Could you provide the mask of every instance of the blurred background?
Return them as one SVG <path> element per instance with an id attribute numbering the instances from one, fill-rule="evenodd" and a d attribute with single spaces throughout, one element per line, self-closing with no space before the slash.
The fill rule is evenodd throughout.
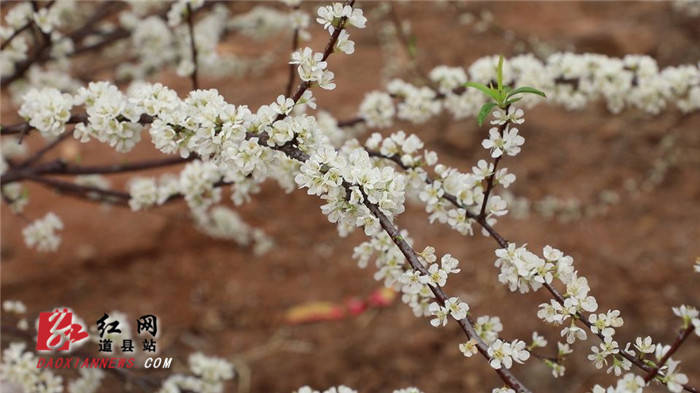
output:
<path id="1" fill-rule="evenodd" d="M 317 301 L 345 304 L 351 298 L 366 298 L 379 288 L 372 271 L 359 269 L 352 257 L 353 247 L 365 239 L 361 232 L 342 239 L 320 211 L 320 201 L 299 190 L 287 194 L 270 183 L 250 202 L 235 208 L 246 222 L 265 231 L 276 245 L 263 256 L 229 241 L 212 239 L 193 228 L 186 205 L 180 202 L 136 214 L 127 208 L 102 206 L 54 193 L 29 183 L 30 203 L 25 212 L 31 220 L 53 210 L 64 221 L 63 242 L 57 254 L 41 254 L 24 247 L 21 230 L 28 222 L 2 205 L 2 298 L 23 300 L 32 314 L 66 304 L 91 324 L 106 311 L 119 310 L 133 319 L 150 312 L 160 317 L 160 354 L 175 357 L 174 369 L 185 368 L 187 354 L 197 351 L 232 359 L 238 375 L 226 388 L 236 392 L 288 392 L 306 383 L 319 389 L 342 383 L 364 392 L 379 392 L 414 385 L 428 392 L 489 392 L 501 382 L 481 357 L 465 359 L 456 346 L 464 340 L 455 323 L 436 330 L 399 301 L 346 319 L 298 324 L 289 321 L 289 309 Z M 578 270 L 587 277 L 601 309 L 620 308 L 626 324 L 617 332 L 621 343 L 649 334 L 656 341 L 671 343 L 680 322 L 671 312 L 671 306 L 700 304 L 700 292 L 692 264 L 700 254 L 700 114 L 683 116 L 672 108 L 653 118 L 632 109 L 613 116 L 600 102 L 575 113 L 544 104 L 526 112 L 526 122 L 519 128 L 527 140 L 521 155 L 503 162 L 518 177 L 511 192 L 532 202 L 529 210 L 500 219 L 497 229 L 509 239 L 536 251 L 549 244 L 573 256 Z M 356 54 L 331 56 L 328 68 L 335 73 L 337 88 L 331 92 L 315 89 L 319 107 L 341 120 L 354 117 L 365 92 L 381 88 L 393 76 L 420 83 L 420 74 L 442 64 L 467 67 L 483 55 L 533 53 L 542 58 L 556 51 L 590 52 L 615 56 L 647 53 L 664 66 L 698 63 L 700 59 L 700 19 L 667 2 L 457 3 L 412 2 L 388 4 L 360 1 L 368 20 L 366 29 L 352 31 Z M 462 272 L 450 281 L 449 292 L 468 301 L 474 314 L 500 316 L 506 337 L 529 339 L 533 329 L 554 345 L 559 334 L 536 318 L 537 304 L 547 300 L 545 294 L 513 294 L 497 282 L 493 240 L 479 235 L 465 238 L 446 226 L 426 225 L 427 213 L 413 204 L 397 221 L 410 232 L 418 249 L 433 244 L 439 253 L 451 253 L 461 261 Z M 259 40 L 234 34 L 223 41 L 218 51 L 265 60 L 243 75 L 200 76 L 200 87 L 218 89 L 228 102 L 256 107 L 272 102 L 287 84 L 291 34 L 287 30 Z M 420 126 L 400 122 L 383 134 L 401 129 L 418 134 L 443 162 L 466 170 L 488 154 L 480 145 L 488 129 L 477 127 L 474 118 L 456 121 L 445 113 Z M 513 370 L 536 392 L 586 392 L 595 383 L 612 383 L 613 379 L 584 359 L 595 340 L 577 344 L 564 376 L 555 380 L 546 366 L 534 360 Z M 98 143 L 83 144 L 70 140 L 44 159 L 60 157 L 95 166 L 160 156 L 147 139 L 126 156 Z M 74 71 L 93 80 L 115 80 L 113 60 L 84 55 Z M 683 361 L 681 368 L 696 387 L 700 381 L 700 345 L 694 335 L 675 357 Z M 191 82 L 169 69 L 150 76 L 186 95 Z M 20 121 L 6 91 L 2 94 L 2 125 Z M 328 38 L 312 20 L 310 47 L 320 50 Z M 260 3 L 226 3 L 233 15 L 249 12 Z M 31 152 L 45 143 L 37 133 L 25 138 Z M 109 176 L 114 188 L 123 189 L 130 175 Z M 103 386 L 103 391 L 123 391 L 117 383 Z M 316 3 L 300 6 L 315 16 Z M 283 4 L 265 3 L 266 7 L 288 10 Z M 178 172 L 178 167 L 144 173 Z"/>

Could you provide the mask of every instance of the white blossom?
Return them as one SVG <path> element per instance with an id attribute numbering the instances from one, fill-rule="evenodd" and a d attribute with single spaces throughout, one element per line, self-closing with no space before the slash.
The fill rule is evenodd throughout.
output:
<path id="1" fill-rule="evenodd" d="M 27 246 L 31 248 L 36 248 L 38 251 L 43 252 L 56 251 L 61 243 L 61 238 L 56 232 L 59 230 L 63 229 L 63 223 L 54 213 L 50 212 L 40 219 L 36 220 L 23 229 L 24 240 Z"/>
<path id="2" fill-rule="evenodd" d="M 467 341 L 467 342 L 459 344 L 459 348 L 465 357 L 470 357 L 478 352 L 478 348 L 476 339 L 471 339 Z"/>
<path id="3" fill-rule="evenodd" d="M 441 306 L 438 302 L 434 302 L 430 304 L 428 311 L 435 317 L 430 321 L 432 326 L 437 327 L 446 325 L 448 320 L 448 316 L 450 312 L 447 307 Z"/>
<path id="4" fill-rule="evenodd" d="M 491 151 L 491 155 L 493 158 L 497 158 L 503 155 L 504 153 L 510 156 L 514 156 L 519 153 L 524 142 L 524 138 L 518 134 L 518 129 L 508 126 L 501 133 L 498 128 L 494 127 L 489 130 L 489 139 L 484 139 L 482 142 L 482 146 L 486 149 Z"/>
<path id="5" fill-rule="evenodd" d="M 69 94 L 63 94 L 59 90 L 51 88 L 45 88 L 40 90 L 36 89 L 29 90 L 23 97 L 23 103 L 19 110 L 19 115 L 26 119 L 32 127 L 36 128 L 43 136 L 48 138 L 57 136 L 61 134 L 65 131 L 65 126 L 70 117 L 70 111 L 73 105 L 73 97 Z"/>

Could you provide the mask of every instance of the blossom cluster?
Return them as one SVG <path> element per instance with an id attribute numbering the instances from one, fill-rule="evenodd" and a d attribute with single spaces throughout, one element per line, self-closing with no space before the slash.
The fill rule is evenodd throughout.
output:
<path id="1" fill-rule="evenodd" d="M 611 112 L 618 113 L 628 107 L 652 114 L 658 114 L 672 103 L 685 114 L 700 109 L 700 74 L 699 65 L 671 66 L 661 69 L 652 57 L 637 55 L 628 55 L 623 58 L 616 58 L 595 54 L 577 54 L 562 52 L 553 54 L 543 61 L 530 54 L 513 57 L 506 62 L 503 71 L 505 84 L 509 86 L 531 85 L 546 93 L 548 103 L 560 104 L 569 110 L 582 109 L 588 102 L 603 99 Z M 391 104 L 394 100 L 390 101 L 374 92 L 368 93 L 360 106 L 358 115 L 367 121 L 369 127 L 387 127 L 391 125 L 394 112 L 398 119 L 420 124 L 444 110 L 448 111 L 457 119 L 476 116 L 487 98 L 476 89 L 464 89 L 464 83 L 468 80 L 487 84 L 496 79 L 497 56 L 489 56 L 478 59 L 466 70 L 459 67 L 438 66 L 429 73 L 430 80 L 435 84 L 434 88 L 426 86 L 418 87 L 396 78 L 387 84 L 387 93 L 399 103 Z M 531 107 L 539 102 L 536 96 L 523 97 L 519 104 L 524 107 Z"/>
<path id="2" fill-rule="evenodd" d="M 345 27 L 349 25 L 359 28 L 365 28 L 366 20 L 361 9 L 338 3 L 332 5 L 319 7 L 317 11 L 318 15 L 317 22 L 319 23 L 332 34 L 339 28 L 342 29 L 335 41 L 335 48 L 344 53 L 349 54 L 354 53 L 355 47 L 355 43 L 349 39 L 350 35 Z M 315 52 L 309 47 L 305 47 L 293 52 L 289 63 L 297 66 L 298 74 L 301 80 L 310 83 L 316 83 L 320 87 L 324 89 L 331 90 L 335 88 L 335 84 L 333 80 L 335 74 L 327 69 L 327 64 L 324 53 Z"/>
<path id="3" fill-rule="evenodd" d="M 140 114 L 135 106 L 128 103 L 123 94 L 117 87 L 107 82 L 91 82 L 87 88 L 81 88 L 74 98 L 76 105 L 84 105 L 88 118 L 88 124 L 78 123 L 75 128 L 74 136 L 82 142 L 87 142 L 94 137 L 103 143 L 107 143 L 117 151 L 122 153 L 129 152 L 141 139 L 142 126 L 139 122 Z"/>
<path id="4" fill-rule="evenodd" d="M 24 228 L 22 231 L 26 245 L 31 248 L 35 248 L 41 252 L 55 251 L 59 246 L 61 242 L 61 238 L 57 235 L 56 231 L 63 229 L 63 222 L 53 213 L 48 213 L 42 218 L 34 221 Z"/>
<path id="5" fill-rule="evenodd" d="M 140 140 L 144 122 L 152 123 L 149 131 L 156 148 L 167 154 L 178 153 L 183 157 L 194 156 L 199 158 L 186 166 L 177 180 L 167 177 L 157 181 L 153 178 L 135 178 L 130 183 L 130 206 L 136 210 L 164 203 L 179 194 L 183 196 L 201 225 L 221 234 L 223 228 L 227 229 L 227 236 L 241 239 L 249 237 L 248 231 L 239 230 L 237 235 L 232 235 L 232 228 L 244 228 L 227 214 L 208 215 L 207 210 L 222 199 L 218 183 L 235 183 L 232 199 L 237 204 L 245 202 L 251 193 L 259 189 L 258 184 L 272 177 L 290 192 L 295 184 L 294 173 L 298 164 L 283 154 L 272 151 L 264 147 L 280 147 L 294 140 L 302 151 L 311 151 L 321 146 L 332 149 L 329 140 L 314 118 L 303 114 L 289 116 L 295 107 L 316 107 L 311 91 L 307 90 L 297 101 L 281 96 L 274 104 L 261 106 L 255 114 L 246 107 L 228 104 L 215 90 L 194 90 L 184 101 L 172 90 L 158 84 L 134 83 L 125 94 L 108 82 L 93 82 L 72 96 L 51 88 L 30 90 L 25 96 L 21 114 L 44 135 L 58 136 L 64 131 L 73 104 L 86 106 L 87 121 L 76 124 L 73 134 L 81 143 L 96 138 L 122 152 L 128 152 Z M 351 181 L 359 181 L 367 198 L 387 212 L 403 210 L 403 186 L 400 177 L 394 180 L 392 171 L 388 169 L 381 171 L 371 168 L 370 160 L 366 156 L 364 173 L 346 168 L 345 179 Z M 321 71 L 318 81 L 321 87 L 333 88 L 332 75 L 318 53 L 313 55 L 309 47 L 300 54 L 311 58 L 300 60 L 300 73 L 308 69 L 311 75 Z M 355 26 L 364 27 L 365 19 L 359 9 L 342 8 L 342 19 Z M 367 210 L 361 217 L 351 217 L 355 222 L 372 216 Z M 52 101 L 35 100 L 35 97 L 49 97 Z M 339 196 L 336 189 L 332 194 Z"/>
<path id="6" fill-rule="evenodd" d="M 243 246 L 254 245 L 253 250 L 256 255 L 261 255 L 269 251 L 274 245 L 273 240 L 260 229 L 252 227 L 244 221 L 235 211 L 224 206 L 217 206 L 210 209 L 206 214 L 195 216 L 197 227 L 204 233 L 214 238 L 234 241 L 239 245 Z"/>
<path id="7" fill-rule="evenodd" d="M 36 26 L 43 35 L 43 39 L 49 41 L 51 46 L 51 56 L 57 60 L 63 60 L 67 54 L 73 51 L 73 42 L 71 38 L 61 33 L 60 28 L 72 23 L 81 18 L 82 14 L 74 1 L 70 0 L 58 0 L 36 10 L 31 4 L 26 2 L 20 3 L 8 10 L 5 14 L 4 20 L 6 25 L 0 26 L 0 37 L 3 42 L 9 42 L 7 46 L 2 49 L 2 56 L 0 56 L 0 75 L 5 76 L 11 75 L 16 69 L 16 64 L 27 60 L 30 52 L 26 37 L 30 36 L 31 29 L 25 29 L 26 26 Z M 28 33 L 16 35 L 22 29 Z M 7 41 L 12 37 L 12 41 Z"/>
<path id="8" fill-rule="evenodd" d="M 215 357 L 209 357 L 201 353 L 195 353 L 190 355 L 188 361 L 190 370 L 193 375 L 178 374 L 174 374 L 165 379 L 158 393 L 179 393 L 183 391 L 189 391 L 198 393 L 219 392 L 223 391 L 223 385 L 224 381 L 234 378 L 234 369 L 232 364 L 224 359 Z"/>
<path id="9" fill-rule="evenodd" d="M 585 318 L 586 312 L 590 313 L 587 322 L 591 332 L 601 338 L 602 342 L 598 345 L 592 347 L 588 358 L 597 368 L 608 367 L 607 372 L 618 376 L 631 369 L 632 363 L 622 353 L 644 359 L 647 354 L 654 355 L 657 363 L 671 347 L 653 343 L 651 337 L 637 337 L 633 346 L 629 343 L 623 350 L 614 338 L 616 329 L 624 325 L 619 310 L 609 310 L 604 313 L 594 313 L 599 308 L 595 298 L 589 294 L 590 288 L 585 277 L 580 277 L 573 266 L 573 258 L 550 246 L 545 247 L 541 258 L 527 250 L 525 246 L 517 247 L 511 242 L 507 248 L 496 250 L 497 259 L 495 265 L 500 268 L 499 281 L 505 284 L 513 291 L 527 292 L 531 289 L 536 291 L 544 285 L 553 285 L 554 280 L 560 281 L 565 287 L 562 301 L 553 299 L 548 303 L 541 303 L 537 316 L 548 323 L 564 326 L 560 335 L 570 344 L 587 338 L 586 330 L 576 324 L 577 320 Z M 673 393 L 682 391 L 680 386 L 687 382 L 687 377 L 678 371 L 678 362 L 670 358 L 660 373 L 660 379 Z M 674 309 L 674 313 L 684 319 L 684 326 L 700 326 L 699 312 L 692 307 L 682 306 Z M 609 393 L 625 392 L 638 390 L 618 390 L 637 380 L 632 374 L 627 374 L 616 387 L 607 389 Z M 549 366 L 554 367 L 554 363 L 550 362 Z"/>
<path id="10" fill-rule="evenodd" d="M 79 41 L 73 42 L 73 34 L 62 34 L 66 26 L 77 25 L 87 21 L 91 11 L 96 11 L 101 6 L 67 0 L 58 0 L 36 10 L 28 3 L 20 3 L 10 8 L 5 17 L 6 25 L 0 26 L 0 38 L 8 43 L 2 50 L 0 73 L 4 78 L 17 71 L 16 65 L 29 60 L 31 52 L 47 46 L 51 61 L 44 64 L 33 64 L 27 70 L 21 83 L 12 83 L 9 90 L 15 98 L 19 98 L 32 88 L 53 86 L 72 93 L 80 83 L 69 76 L 72 58 L 88 48 L 93 47 L 111 56 L 127 54 L 127 59 L 116 66 L 116 76 L 119 81 L 140 80 L 165 67 L 173 66 L 181 76 L 191 75 L 195 68 L 191 53 L 190 36 L 186 21 L 188 4 L 195 14 L 206 6 L 202 0 L 173 2 L 165 14 L 157 2 L 128 1 L 129 7 L 121 11 L 116 21 L 102 20 L 95 23 L 93 29 L 79 32 Z M 272 62 L 274 54 L 266 53 L 250 58 L 219 51 L 219 41 L 234 32 L 261 40 L 285 30 L 291 20 L 302 28 L 308 27 L 309 14 L 296 10 L 288 13 L 264 6 L 256 6 L 247 12 L 232 16 L 227 6 L 220 5 L 210 6 L 204 16 L 195 18 L 193 27 L 195 46 L 197 50 L 197 68 L 212 75 L 243 75 L 253 72 L 260 72 Z M 24 28 L 29 24 L 36 24 L 49 42 L 37 42 L 31 28 Z"/>
<path id="11" fill-rule="evenodd" d="M 367 202 L 375 205 L 390 218 L 404 211 L 405 189 L 405 177 L 388 167 L 379 169 L 374 165 L 367 152 L 360 147 L 348 148 L 339 154 L 329 145 L 314 152 L 301 166 L 295 180 L 300 187 L 307 188 L 308 195 L 319 195 L 325 202 L 321 209 L 330 221 L 337 224 L 340 235 L 351 232 L 355 227 L 363 227 L 368 236 L 376 235 L 381 229 L 379 221 L 364 203 Z"/>
<path id="12" fill-rule="evenodd" d="M 95 393 L 99 388 L 105 375 L 105 372 L 97 368 L 81 368 L 79 370 L 80 378 L 70 381 L 68 385 L 68 391 L 71 393 Z"/>
<path id="13" fill-rule="evenodd" d="M 515 181 L 515 176 L 505 168 L 494 170 L 494 164 L 480 159 L 470 172 L 464 173 L 457 169 L 438 163 L 438 156 L 434 151 L 423 149 L 424 143 L 415 135 L 407 136 L 402 130 L 384 138 L 378 133 L 372 134 L 366 143 L 366 147 L 383 159 L 383 165 L 390 165 L 389 160 L 397 160 L 406 171 L 409 196 L 414 197 L 424 203 L 431 222 L 445 223 L 462 234 L 473 234 L 473 226 L 483 203 L 488 182 L 492 177 L 492 183 L 507 188 Z M 508 211 L 506 200 L 498 195 L 489 195 L 484 211 L 486 221 L 492 225 L 496 223 L 497 217 L 505 215 Z M 517 128 L 508 129 L 510 123 L 504 122 L 502 126 L 508 131 L 508 151 L 513 155 L 517 155 L 525 138 L 517 134 Z M 494 138 L 500 134 L 498 126 L 490 129 Z M 490 139 L 484 139 L 483 144 L 491 148 Z M 428 171 L 434 172 L 438 178 L 432 177 Z M 504 144 L 498 145 L 505 148 Z"/>
<path id="14" fill-rule="evenodd" d="M 37 355 L 27 350 L 26 345 L 20 342 L 12 342 L 3 352 L 3 358 L 0 364 L 0 379 L 6 387 L 13 386 L 25 392 L 48 393 L 58 393 L 63 391 L 63 380 L 61 376 L 55 374 L 49 369 L 36 367 L 37 363 L 39 359 Z"/>
<path id="15" fill-rule="evenodd" d="M 195 64 L 191 51 L 192 38 L 197 52 L 196 68 L 211 75 L 236 75 L 241 76 L 254 71 L 259 72 L 271 62 L 272 56 L 267 54 L 251 59 L 223 52 L 218 49 L 220 41 L 228 35 L 234 32 L 260 40 L 265 39 L 283 30 L 291 18 L 289 14 L 264 6 L 257 6 L 245 13 L 232 16 L 228 8 L 222 5 L 215 5 L 203 17 L 195 19 L 193 26 L 194 38 L 190 37 L 189 30 L 186 23 L 188 2 L 193 13 L 204 6 L 203 1 L 179 1 L 173 3 L 165 19 L 157 15 L 149 14 L 150 9 L 132 6 L 131 10 L 120 14 L 121 26 L 132 32 L 130 45 L 118 49 L 136 52 L 135 61 L 120 64 L 117 70 L 117 76 L 124 80 L 134 79 L 138 80 L 143 79 L 154 71 L 169 65 L 175 66 L 178 74 L 182 76 L 189 76 L 195 71 Z"/>
<path id="16" fill-rule="evenodd" d="M 65 125 L 69 119 L 71 114 L 71 109 L 74 104 L 74 98 L 69 94 L 62 93 L 56 89 L 41 90 L 33 89 L 24 94 L 23 103 L 18 112 L 31 126 L 35 128 L 44 136 L 48 138 L 57 136 L 61 134 L 65 131 Z"/>

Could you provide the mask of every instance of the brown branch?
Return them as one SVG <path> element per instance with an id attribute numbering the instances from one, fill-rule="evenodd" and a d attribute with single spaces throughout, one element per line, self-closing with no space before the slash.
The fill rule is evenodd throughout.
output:
<path id="1" fill-rule="evenodd" d="M 34 163 L 38 161 L 48 152 L 57 146 L 61 143 L 66 139 L 72 135 L 72 132 L 65 132 L 57 137 L 52 141 L 48 143 L 43 147 L 37 151 L 31 156 L 18 165 L 21 167 L 27 167 Z"/>
<path id="2" fill-rule="evenodd" d="M 128 192 L 111 189 L 107 189 L 91 186 L 87 186 L 41 176 L 32 175 L 25 178 L 59 193 L 93 202 L 97 201 L 102 202 L 107 202 L 114 205 L 122 207 L 129 207 L 128 202 L 131 197 Z M 184 198 L 183 193 L 177 193 L 172 195 L 162 203 L 170 203 Z M 231 185 L 234 183 L 223 181 L 215 182 L 213 186 L 215 188 Z"/>
<path id="3" fill-rule="evenodd" d="M 411 265 L 413 269 L 425 275 L 429 274 L 418 258 L 417 254 L 401 235 L 399 229 L 391 222 L 387 216 L 382 213 L 378 206 L 371 204 L 363 191 L 364 205 L 378 218 L 382 227 L 402 253 Z M 478 351 L 489 361 L 488 346 L 477 333 L 468 317 L 457 321 L 468 338 L 473 339 L 477 342 Z M 530 392 L 508 369 L 503 368 L 494 370 L 507 385 L 518 392 L 523 393 Z M 441 288 L 436 286 L 429 286 L 435 296 L 439 304 L 443 306 L 445 302 L 448 298 Z"/>
<path id="4" fill-rule="evenodd" d="M 32 26 L 33 21 L 30 20 L 30 21 L 26 23 L 21 27 L 13 32 L 11 36 L 6 39 L 0 46 L 0 50 L 5 50 L 6 46 L 10 44 L 12 40 L 24 31 L 28 29 Z"/>
<path id="5" fill-rule="evenodd" d="M 644 378 L 645 382 L 650 382 L 659 372 L 664 366 L 669 359 L 680 347 L 695 328 L 693 324 L 689 323 L 688 327 L 680 331 L 677 336 L 671 347 L 662 357 L 659 361 L 657 366 L 652 369 Z"/>
<path id="6" fill-rule="evenodd" d="M 90 194 L 101 196 L 105 201 L 116 204 L 126 205 L 130 198 L 130 194 L 126 192 L 108 189 L 104 189 L 97 187 L 81 185 L 60 180 L 34 175 L 25 176 L 26 179 L 54 189 L 58 192 L 82 197 L 88 199 L 93 199 L 88 196 Z"/>
<path id="7" fill-rule="evenodd" d="M 186 158 L 178 157 L 171 157 L 162 159 L 139 161 L 131 163 L 106 165 L 87 166 L 75 165 L 67 163 L 61 159 L 59 159 L 28 168 L 20 166 L 13 167 L 3 174 L 0 180 L 0 184 L 4 185 L 25 179 L 30 176 L 49 175 L 103 175 L 120 173 L 141 171 L 185 163 L 196 159 L 197 155 L 192 155 Z"/>
<path id="8" fill-rule="evenodd" d="M 296 68 L 294 64 L 289 64 L 289 75 L 288 80 L 285 91 L 285 97 L 289 97 L 291 93 L 295 79 L 296 73 Z M 293 33 L 292 44 L 292 52 L 296 51 L 298 46 L 299 36 L 299 29 L 295 28 Z"/>
<path id="9" fill-rule="evenodd" d="M 91 166 L 80 166 L 67 163 L 61 159 L 59 159 L 32 167 L 23 167 L 20 165 L 9 169 L 0 179 L 0 184 L 5 185 L 13 182 L 20 181 L 30 176 L 47 175 L 79 175 L 102 174 L 114 174 L 140 171 L 181 164 L 191 161 L 197 158 L 194 154 L 186 158 L 176 157 L 170 157 L 162 159 L 140 161 L 131 163 L 105 165 Z"/>
<path id="10" fill-rule="evenodd" d="M 7 126 L 0 126 L 0 134 L 3 135 L 21 134 L 26 133 L 34 129 L 28 122 L 22 122 Z M 73 114 L 65 124 L 87 123 L 87 114 Z"/>
<path id="11" fill-rule="evenodd" d="M 79 41 L 94 32 L 94 28 L 98 23 L 107 18 L 113 13 L 122 9 L 126 4 L 119 2 L 107 2 L 100 5 L 92 16 L 86 20 L 83 26 L 71 32 L 68 36 L 73 42 Z"/>
<path id="12" fill-rule="evenodd" d="M 363 118 L 358 116 L 358 117 L 348 119 L 344 120 L 341 120 L 337 122 L 337 126 L 341 128 L 347 127 L 351 127 L 365 122 L 366 120 Z"/>
<path id="13" fill-rule="evenodd" d="M 288 80 L 285 91 L 285 97 L 289 97 L 291 94 L 296 74 L 296 68 L 294 64 L 289 64 L 289 75 Z M 300 32 L 298 27 L 294 29 L 292 39 L 292 48 L 291 52 L 293 53 L 297 50 L 299 42 L 299 36 Z M 293 7 L 294 12 L 299 9 L 299 4 Z"/>
<path id="14" fill-rule="evenodd" d="M 28 59 L 14 64 L 14 70 L 12 74 L 0 78 L 0 87 L 4 88 L 17 79 L 21 78 L 31 66 L 33 64 L 45 54 L 52 45 L 51 36 L 43 32 L 32 19 L 28 24 L 28 28 L 35 27 L 42 39 L 41 44 L 37 45 L 32 54 Z M 34 12 L 39 10 L 38 4 L 35 0 L 31 2 Z M 54 5 L 54 1 L 50 1 L 46 7 L 48 9 Z"/>
<path id="15" fill-rule="evenodd" d="M 103 39 L 95 43 L 75 48 L 73 52 L 69 56 L 71 57 L 83 54 L 84 53 L 98 50 L 104 47 L 126 38 L 127 38 L 131 35 L 130 31 L 122 28 L 118 28 L 106 34 L 105 34 Z M 42 58 L 41 61 L 45 61 L 49 58 Z"/>
<path id="16" fill-rule="evenodd" d="M 27 122 L 22 122 L 7 126 L 0 126 L 0 135 L 26 134 L 35 128 Z M 88 123 L 88 117 L 86 113 L 79 113 L 71 115 L 66 124 Z M 143 125 L 149 124 L 153 122 L 153 117 L 143 114 L 137 122 Z M 121 116 L 116 119 L 119 121 L 126 121 L 127 119 Z"/>
<path id="17" fill-rule="evenodd" d="M 194 154 L 186 158 L 178 157 L 171 157 L 163 159 L 148 160 L 131 163 L 117 164 L 97 166 L 82 166 L 67 164 L 61 162 L 61 168 L 51 171 L 37 172 L 44 174 L 75 175 L 98 174 L 113 174 L 146 170 L 168 166 L 176 165 L 192 161 L 197 158 Z"/>

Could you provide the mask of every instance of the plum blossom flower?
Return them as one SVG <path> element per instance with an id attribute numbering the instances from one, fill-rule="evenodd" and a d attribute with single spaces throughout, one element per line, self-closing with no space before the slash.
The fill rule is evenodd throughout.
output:
<path id="1" fill-rule="evenodd" d="M 508 122 L 515 124 L 522 124 L 524 121 L 524 110 L 510 106 L 507 111 L 497 109 L 493 111 L 493 120 L 489 123 L 496 125 L 502 125 Z"/>
<path id="2" fill-rule="evenodd" d="M 467 342 L 459 344 L 459 348 L 465 357 L 470 357 L 478 352 L 478 348 L 476 339 L 471 339 L 467 341 Z"/>
<path id="3" fill-rule="evenodd" d="M 498 128 L 494 127 L 489 130 L 489 139 L 484 139 L 482 142 L 482 146 L 486 149 L 491 151 L 491 158 L 497 158 L 503 155 L 504 153 L 510 156 L 516 156 L 521 150 L 521 146 L 523 145 L 525 140 L 522 136 L 518 135 L 518 129 L 507 125 L 502 134 L 500 133 Z"/>
<path id="4" fill-rule="evenodd" d="M 432 302 L 429 306 L 428 310 L 434 317 L 430 322 L 432 326 L 437 327 L 442 326 L 446 326 L 450 312 L 446 307 L 440 306 L 440 304 L 436 302 Z"/>

